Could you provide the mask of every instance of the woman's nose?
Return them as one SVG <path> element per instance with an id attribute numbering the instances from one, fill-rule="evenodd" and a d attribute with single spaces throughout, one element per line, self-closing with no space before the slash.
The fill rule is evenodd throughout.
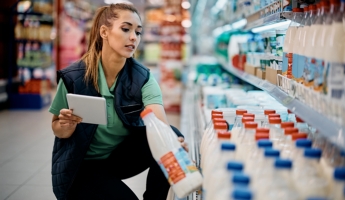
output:
<path id="1" fill-rule="evenodd" d="M 135 32 L 132 32 L 130 35 L 130 40 L 132 41 L 136 41 L 137 40 L 137 36 Z"/>

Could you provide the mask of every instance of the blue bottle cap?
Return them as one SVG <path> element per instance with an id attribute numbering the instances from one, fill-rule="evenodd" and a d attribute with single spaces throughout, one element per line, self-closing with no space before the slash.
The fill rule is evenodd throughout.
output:
<path id="1" fill-rule="evenodd" d="M 282 159 L 278 158 L 276 159 L 274 164 L 275 168 L 282 169 L 291 169 L 292 167 L 292 161 L 288 159 Z"/>
<path id="2" fill-rule="evenodd" d="M 312 141 L 308 139 L 300 139 L 296 140 L 296 144 L 295 142 L 297 148 L 311 148 L 312 144 Z"/>
<path id="3" fill-rule="evenodd" d="M 345 157 L 345 150 L 341 150 L 340 155 L 343 157 Z"/>
<path id="4" fill-rule="evenodd" d="M 250 177 L 247 175 L 243 173 L 237 173 L 235 174 L 234 174 L 232 178 L 232 182 L 235 184 L 239 184 L 248 185 L 250 182 Z"/>
<path id="5" fill-rule="evenodd" d="M 311 158 L 319 158 L 317 159 L 321 158 L 322 151 L 320 150 L 322 149 L 315 148 L 309 148 L 305 149 L 304 153 L 304 157 Z"/>
<path id="6" fill-rule="evenodd" d="M 333 175 L 334 179 L 341 181 L 345 181 L 345 167 L 337 167 L 336 169 L 335 167 L 334 173 Z"/>
<path id="7" fill-rule="evenodd" d="M 243 169 L 243 163 L 235 161 L 231 161 L 227 163 L 227 170 L 230 171 L 242 171 Z"/>
<path id="8" fill-rule="evenodd" d="M 273 143 L 272 145 L 272 141 L 265 139 L 263 140 L 259 140 L 258 143 L 257 142 L 259 148 L 263 148 L 272 147 Z"/>
<path id="9" fill-rule="evenodd" d="M 232 198 L 236 200 L 251 200 L 252 198 L 252 192 L 248 189 L 240 188 L 242 189 L 238 188 L 235 188 L 232 193 Z"/>
<path id="10" fill-rule="evenodd" d="M 236 145 L 232 143 L 228 142 L 223 142 L 221 145 L 221 150 L 224 151 L 234 151 L 236 149 Z"/>
<path id="11" fill-rule="evenodd" d="M 267 148 L 266 150 L 265 148 L 264 156 L 267 157 L 279 157 L 280 155 L 280 154 L 279 150 L 271 149 Z"/>

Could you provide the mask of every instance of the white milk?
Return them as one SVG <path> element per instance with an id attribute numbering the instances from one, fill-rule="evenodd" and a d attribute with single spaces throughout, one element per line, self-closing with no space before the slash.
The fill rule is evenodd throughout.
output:
<path id="1" fill-rule="evenodd" d="M 302 54 L 304 57 L 304 75 L 303 73 L 304 79 L 304 84 L 308 87 L 312 87 L 314 83 L 314 77 L 315 65 L 313 65 L 311 54 L 312 48 L 311 50 L 311 45 L 314 32 L 313 30 L 314 30 L 313 26 L 312 26 L 315 22 L 317 12 L 317 8 L 316 5 L 313 5 L 309 6 L 309 12 L 310 14 L 305 27 L 304 28 L 303 33 Z"/>
<path id="2" fill-rule="evenodd" d="M 345 65 L 343 61 L 344 49 L 344 45 L 345 33 L 343 27 L 342 21 L 335 21 L 331 26 L 330 31 L 328 37 L 328 42 L 326 43 L 325 56 L 325 60 L 327 64 L 327 69 L 328 75 L 326 78 L 327 88 L 326 88 L 328 96 L 334 99 L 341 99 L 343 94 L 344 74 L 344 67 Z"/>
<path id="3" fill-rule="evenodd" d="M 301 23 L 300 24 L 297 29 L 295 36 L 293 40 L 293 48 L 292 53 L 293 53 L 292 72 L 292 78 L 298 82 L 302 82 L 303 70 L 300 66 L 301 50 L 301 45 L 303 38 L 302 39 L 303 33 L 304 23 L 305 19 L 302 19 Z"/>
<path id="4" fill-rule="evenodd" d="M 183 149 L 178 141 L 176 134 L 172 131 L 171 127 L 167 125 L 158 119 L 154 114 L 151 109 L 146 109 L 140 114 L 146 126 L 147 138 L 150 149 L 152 154 L 154 158 L 160 166 L 162 170 L 173 189 L 176 195 L 180 198 L 185 197 L 196 190 L 201 187 L 203 179 L 200 173 L 189 157 L 188 153 Z"/>
<path id="5" fill-rule="evenodd" d="M 291 57 L 293 50 L 293 44 L 294 40 L 297 30 L 297 26 L 299 26 L 299 23 L 301 19 L 301 13 L 303 12 L 302 9 L 296 8 L 293 11 L 293 18 L 286 33 L 284 42 L 283 51 L 283 65 L 282 74 L 287 77 L 290 78 L 292 77 L 292 67 L 291 69 L 292 64 L 291 62 L 289 66 L 289 61 L 288 56 L 290 55 Z"/>

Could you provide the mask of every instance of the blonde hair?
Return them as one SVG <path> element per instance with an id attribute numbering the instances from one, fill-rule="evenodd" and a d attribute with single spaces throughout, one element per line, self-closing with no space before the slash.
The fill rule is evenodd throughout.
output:
<path id="1" fill-rule="evenodd" d="M 89 43 L 87 52 L 82 56 L 81 60 L 85 62 L 86 68 L 86 72 L 84 78 L 86 82 L 91 81 L 98 92 L 99 92 L 98 81 L 98 63 L 101 56 L 101 52 L 103 44 L 103 39 L 100 35 L 100 26 L 104 25 L 110 28 L 112 25 L 113 20 L 117 19 L 118 15 L 117 11 L 122 10 L 127 10 L 137 14 L 140 18 L 140 16 L 137 10 L 131 4 L 125 3 L 119 3 L 115 4 L 112 4 L 108 6 L 104 6 L 98 9 L 94 18 L 90 32 L 89 39 Z"/>

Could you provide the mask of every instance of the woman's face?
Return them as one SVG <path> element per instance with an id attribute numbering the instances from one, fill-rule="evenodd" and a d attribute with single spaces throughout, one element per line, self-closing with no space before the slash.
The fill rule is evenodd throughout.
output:
<path id="1" fill-rule="evenodd" d="M 111 50 L 119 56 L 127 58 L 132 57 L 141 40 L 142 25 L 139 17 L 137 14 L 130 11 L 118 11 L 118 18 L 113 21 L 113 26 L 107 30 L 107 41 L 103 41 L 103 45 L 107 42 Z"/>

